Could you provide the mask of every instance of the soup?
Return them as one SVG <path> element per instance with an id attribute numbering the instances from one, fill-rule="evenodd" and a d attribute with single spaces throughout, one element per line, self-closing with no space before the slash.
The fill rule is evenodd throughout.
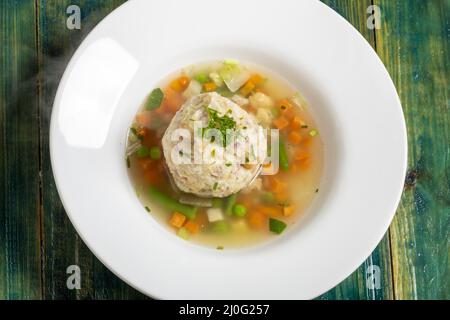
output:
<path id="1" fill-rule="evenodd" d="M 197 64 L 183 69 L 162 80 L 157 88 L 153 89 L 137 113 L 128 133 L 126 160 L 130 178 L 146 211 L 172 232 L 183 239 L 216 249 L 235 248 L 267 241 L 279 236 L 299 220 L 318 193 L 323 164 L 323 144 L 317 127 L 302 96 L 284 80 L 263 68 L 230 60 Z"/>

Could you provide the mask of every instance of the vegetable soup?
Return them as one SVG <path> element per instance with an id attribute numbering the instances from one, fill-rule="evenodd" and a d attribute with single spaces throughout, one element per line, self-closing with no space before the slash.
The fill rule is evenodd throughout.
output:
<path id="1" fill-rule="evenodd" d="M 324 149 L 319 130 L 302 96 L 288 82 L 263 68 L 233 60 L 224 60 L 197 64 L 180 70 L 161 81 L 157 87 L 150 90 L 147 98 L 138 111 L 128 132 L 125 162 L 138 197 L 146 211 L 172 232 L 183 239 L 220 250 L 256 244 L 278 237 L 294 225 L 305 212 L 318 192 L 322 171 Z M 249 146 L 240 158 L 228 150 L 244 145 L 239 142 L 241 137 Z M 267 132 L 266 136 L 259 136 L 258 144 L 251 142 L 245 133 Z M 209 162 L 193 162 L 196 152 L 204 157 L 208 155 Z M 219 139 L 214 135 L 208 135 L 208 131 L 219 133 Z M 179 129 L 183 130 L 178 138 L 173 138 Z M 177 149 L 182 141 L 185 148 Z M 194 123 L 199 123 L 201 129 L 196 128 Z M 193 134 L 187 139 L 186 134 Z M 227 155 L 220 158 L 219 154 Z"/>

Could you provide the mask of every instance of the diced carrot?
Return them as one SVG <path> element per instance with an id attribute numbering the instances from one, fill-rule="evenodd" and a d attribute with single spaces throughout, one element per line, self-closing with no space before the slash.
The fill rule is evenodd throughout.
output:
<path id="1" fill-rule="evenodd" d="M 283 209 L 283 215 L 286 216 L 291 216 L 294 212 L 294 206 L 292 205 L 287 205 L 289 206 L 284 206 Z"/>
<path id="2" fill-rule="evenodd" d="M 311 164 L 311 159 L 309 158 L 307 158 L 305 159 L 300 162 L 299 166 L 301 170 L 305 170 L 309 169 L 309 168 Z"/>
<path id="3" fill-rule="evenodd" d="M 291 119 L 294 115 L 294 109 L 295 111 L 293 104 L 287 99 L 283 99 L 278 102 L 277 106 L 280 111 L 282 115 L 289 119 Z"/>
<path id="4" fill-rule="evenodd" d="M 200 225 L 197 223 L 191 220 L 188 220 L 184 226 L 191 234 L 197 234 L 200 229 Z"/>
<path id="5" fill-rule="evenodd" d="M 294 116 L 291 122 L 291 128 L 294 129 L 299 129 L 306 124 L 305 123 L 299 116 Z"/>
<path id="6" fill-rule="evenodd" d="M 294 155 L 294 159 L 298 161 L 301 161 L 310 157 L 310 153 L 304 150 L 298 150 Z"/>
<path id="7" fill-rule="evenodd" d="M 264 227 L 267 222 L 267 217 L 263 214 L 260 212 L 253 210 L 249 212 L 248 217 L 248 221 L 251 227 L 256 229 L 260 229 Z"/>
<path id="8" fill-rule="evenodd" d="M 251 80 L 250 80 L 246 82 L 244 86 L 240 89 L 240 93 L 244 96 L 248 96 L 250 93 L 256 86 Z"/>
<path id="9" fill-rule="evenodd" d="M 208 82 L 203 84 L 203 88 L 206 92 L 210 92 L 216 90 L 217 86 L 214 82 Z"/>
<path id="10" fill-rule="evenodd" d="M 273 121 L 274 125 L 280 130 L 282 130 L 288 126 L 289 124 L 288 120 L 283 116 L 280 116 L 280 117 L 274 120 Z"/>
<path id="11" fill-rule="evenodd" d="M 282 100 L 278 101 L 277 106 L 282 110 L 286 110 L 293 107 L 292 103 L 287 99 L 280 99 Z"/>
<path id="12" fill-rule="evenodd" d="M 280 207 L 265 206 L 261 205 L 256 207 L 256 211 L 261 213 L 269 217 L 273 217 L 280 216 L 281 214 L 281 212 Z"/>
<path id="13" fill-rule="evenodd" d="M 178 92 L 184 91 L 188 86 L 190 82 L 190 80 L 189 78 L 185 76 L 182 76 L 174 80 L 170 83 L 170 88 Z"/>
<path id="14" fill-rule="evenodd" d="M 266 176 L 265 184 L 266 188 L 275 193 L 279 193 L 283 192 L 285 188 L 285 184 L 284 183 L 280 181 L 280 179 L 274 176 Z"/>
<path id="15" fill-rule="evenodd" d="M 294 144 L 298 144 L 302 141 L 302 137 L 298 131 L 293 131 L 289 133 L 288 138 L 289 141 Z"/>
<path id="16" fill-rule="evenodd" d="M 151 116 L 150 112 L 146 111 L 144 111 L 136 115 L 136 121 L 139 126 L 143 127 L 147 126 L 150 122 L 151 120 Z"/>
<path id="17" fill-rule="evenodd" d="M 264 81 L 264 79 L 261 75 L 257 74 L 253 74 L 249 79 L 249 81 L 250 81 L 256 86 L 260 84 Z"/>
<path id="18" fill-rule="evenodd" d="M 182 214 L 178 212 L 174 212 L 171 217 L 169 221 L 169 223 L 173 226 L 177 228 L 181 228 L 183 225 L 186 219 L 186 217 Z"/>
<path id="19" fill-rule="evenodd" d="M 156 109 L 158 113 L 175 113 L 180 108 L 184 101 L 184 99 L 180 92 L 179 92 L 169 87 L 164 91 L 164 98 L 162 104 L 160 108 Z"/>

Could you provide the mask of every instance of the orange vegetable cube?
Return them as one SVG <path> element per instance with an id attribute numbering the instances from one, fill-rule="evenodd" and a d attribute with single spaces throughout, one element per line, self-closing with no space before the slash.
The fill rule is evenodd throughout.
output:
<path id="1" fill-rule="evenodd" d="M 184 99 L 180 92 L 179 92 L 169 87 L 164 91 L 164 99 L 160 108 L 156 109 L 158 113 L 175 113 L 180 108 L 184 101 Z"/>
<path id="2" fill-rule="evenodd" d="M 262 206 L 258 206 L 256 211 L 260 212 L 265 215 L 269 217 L 276 217 L 281 215 L 281 212 L 280 207 L 263 206 L 261 205 Z"/>
<path id="3" fill-rule="evenodd" d="M 311 159 L 309 158 L 305 158 L 307 159 L 302 160 L 299 165 L 301 170 L 305 170 L 309 169 L 309 168 L 311 164 Z"/>
<path id="4" fill-rule="evenodd" d="M 266 187 L 266 188 L 275 193 L 279 193 L 283 192 L 285 188 L 285 184 L 278 179 L 277 177 L 271 176 L 267 176 L 265 185 Z"/>
<path id="5" fill-rule="evenodd" d="M 283 215 L 286 216 L 290 216 L 294 213 L 295 209 L 294 211 L 294 206 L 292 205 L 287 205 L 289 206 L 284 206 L 283 209 Z"/>
<path id="6" fill-rule="evenodd" d="M 197 234 L 200 229 L 200 225 L 197 223 L 191 220 L 188 220 L 184 226 L 191 234 Z"/>
<path id="7" fill-rule="evenodd" d="M 302 140 L 302 137 L 299 132 L 295 131 L 293 131 L 288 135 L 288 139 L 291 143 L 295 144 L 299 144 Z"/>
<path id="8" fill-rule="evenodd" d="M 246 82 L 244 86 L 240 89 L 240 93 L 244 96 L 248 96 L 250 93 L 256 86 L 253 82 L 249 80 L 249 81 Z"/>
<path id="9" fill-rule="evenodd" d="M 138 125 L 142 127 L 146 126 L 150 123 L 151 119 L 151 114 L 147 110 L 136 115 L 136 121 Z"/>
<path id="10" fill-rule="evenodd" d="M 249 81 L 253 83 L 256 86 L 260 84 L 264 81 L 264 79 L 261 75 L 257 74 L 253 74 L 249 79 Z"/>
<path id="11" fill-rule="evenodd" d="M 252 211 L 247 215 L 248 217 L 248 221 L 251 227 L 257 229 L 259 229 L 264 228 L 264 227 L 267 222 L 267 217 L 263 214 L 260 212 L 256 211 Z"/>
<path id="12" fill-rule="evenodd" d="M 302 150 L 297 151 L 294 155 L 294 159 L 298 161 L 301 161 L 309 158 L 310 156 L 309 152 Z"/>
<path id="13" fill-rule="evenodd" d="M 283 99 L 278 102 L 277 106 L 280 111 L 282 115 L 290 119 L 291 118 L 294 116 L 294 107 L 292 103 L 287 99 Z"/>
<path id="14" fill-rule="evenodd" d="M 203 88 L 206 92 L 210 92 L 216 90 L 217 86 L 214 82 L 208 82 L 203 84 Z"/>
<path id="15" fill-rule="evenodd" d="M 178 92 L 184 91 L 188 86 L 190 82 L 190 80 L 189 78 L 185 76 L 182 76 L 172 81 L 169 86 L 174 90 Z"/>
<path id="16" fill-rule="evenodd" d="M 288 120 L 283 116 L 280 116 L 280 117 L 274 120 L 273 121 L 274 125 L 280 130 L 282 130 L 288 126 L 289 124 Z"/>
<path id="17" fill-rule="evenodd" d="M 177 228 L 181 228 L 183 225 L 186 219 L 186 217 L 182 214 L 178 212 L 174 212 L 171 217 L 169 221 L 170 225 L 171 225 Z"/>
<path id="18" fill-rule="evenodd" d="M 294 129 L 299 129 L 306 124 L 305 123 L 299 116 L 294 116 L 291 122 L 291 128 Z"/>

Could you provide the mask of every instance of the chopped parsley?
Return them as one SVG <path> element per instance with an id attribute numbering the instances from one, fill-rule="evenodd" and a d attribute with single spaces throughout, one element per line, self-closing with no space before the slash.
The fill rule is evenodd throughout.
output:
<path id="1" fill-rule="evenodd" d="M 145 210 L 148 212 L 150 212 L 152 211 L 148 208 L 150 207 L 145 206 Z"/>
<path id="2" fill-rule="evenodd" d="M 208 107 L 207 109 L 209 117 L 208 125 L 205 129 L 204 127 L 203 134 L 206 130 L 211 129 L 215 129 L 219 131 L 222 135 L 223 145 L 226 146 L 227 130 L 234 130 L 236 127 L 236 123 L 234 119 L 227 115 L 220 116 L 217 111 L 213 109 Z"/>
<path id="3" fill-rule="evenodd" d="M 215 182 L 213 186 L 213 190 L 216 190 L 218 186 L 218 182 Z"/>

